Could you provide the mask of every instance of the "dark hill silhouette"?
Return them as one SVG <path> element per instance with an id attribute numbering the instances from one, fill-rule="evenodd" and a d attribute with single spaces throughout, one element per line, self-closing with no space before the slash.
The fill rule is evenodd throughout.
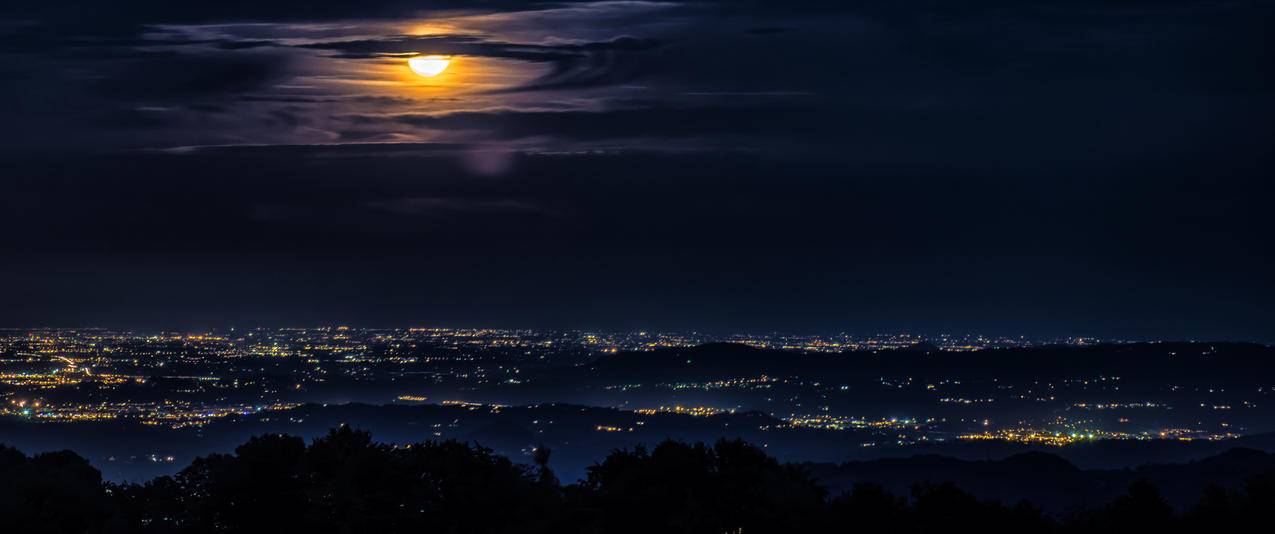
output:
<path id="1" fill-rule="evenodd" d="M 827 380 L 857 376 L 907 375 L 919 377 L 950 378 L 997 376 L 1009 378 L 1122 376 L 1127 379 L 1166 383 L 1188 379 L 1219 384 L 1248 384 L 1258 377 L 1275 376 L 1275 348 L 1250 343 L 1196 342 L 1151 342 L 1142 343 L 995 349 L 972 352 L 946 352 L 927 344 L 902 349 L 837 353 L 803 353 L 757 348 L 739 344 L 715 343 L 685 348 L 668 348 L 645 352 L 624 352 L 603 356 L 584 369 L 595 378 L 625 378 L 633 382 L 720 379 L 759 375 L 784 376 L 805 375 Z"/>
<path id="2" fill-rule="evenodd" d="M 378 443 L 367 433 L 343 425 L 308 443 L 300 438 L 275 433 L 253 437 L 230 453 L 200 457 L 176 475 L 140 484 L 103 484 L 99 473 L 72 451 L 29 456 L 0 445 L 0 513 L 7 531 L 43 533 L 176 533 L 293 531 L 318 534 L 352 532 L 568 533 L 844 532 L 848 530 L 915 532 L 968 529 L 993 532 L 1116 531 L 1150 527 L 1160 531 L 1198 531 L 1206 527 L 1232 529 L 1267 518 L 1275 502 L 1275 458 L 1260 451 L 1238 450 L 1197 462 L 1112 473 L 1082 471 L 1050 454 L 1028 453 L 993 462 L 970 462 L 935 456 L 844 464 L 831 468 L 854 479 L 844 491 L 823 487 L 805 466 L 780 463 L 761 449 L 739 440 L 720 440 L 713 444 L 664 441 L 651 448 L 618 449 L 593 466 L 581 481 L 564 487 L 547 467 L 551 449 L 537 449 L 534 469 L 478 446 L 450 440 L 393 445 Z M 1192 479 L 1202 485 L 1196 505 L 1176 513 L 1161 493 L 1156 481 Z M 1082 493 L 1093 498 L 1089 505 L 1050 519 L 1030 499 Z M 864 481 L 887 474 L 897 477 L 909 474 L 917 481 L 898 491 Z M 1006 497 L 988 500 L 987 493 L 999 491 Z"/>
<path id="3" fill-rule="evenodd" d="M 962 460 L 936 455 L 925 455 L 834 464 L 802 464 L 823 484 L 834 490 L 848 490 L 861 483 L 875 483 L 900 494 L 918 483 L 954 482 L 977 497 L 1008 502 L 1023 498 L 1052 514 L 1061 515 L 1075 509 L 1090 508 L 1115 499 L 1136 480 L 1145 479 L 1157 487 L 1169 506 L 1186 510 L 1211 485 L 1232 489 L 1240 487 L 1246 479 L 1259 473 L 1275 470 L 1275 454 L 1250 449 L 1236 448 L 1218 455 L 1183 464 L 1147 464 L 1134 469 L 1082 470 L 1055 454 L 1036 452 L 1018 454 L 999 460 Z"/>
<path id="4" fill-rule="evenodd" d="M 629 376 L 640 379 L 652 380 L 661 379 L 691 379 L 783 374 L 809 360 L 812 356 L 756 348 L 745 345 L 726 343 L 712 343 L 694 347 L 662 349 L 648 352 L 624 352 L 599 358 L 589 369 L 598 377 L 610 377 Z"/>
<path id="5" fill-rule="evenodd" d="M 524 426 L 508 420 L 498 420 L 480 428 L 464 437 L 465 441 L 481 444 L 498 450 L 515 451 L 522 447 L 538 442 L 541 438 Z"/>
<path id="6" fill-rule="evenodd" d="M 931 354 L 943 352 L 941 348 L 928 341 L 922 341 L 912 345 L 887 352 L 895 352 L 899 351 L 912 352 L 924 354 Z"/>

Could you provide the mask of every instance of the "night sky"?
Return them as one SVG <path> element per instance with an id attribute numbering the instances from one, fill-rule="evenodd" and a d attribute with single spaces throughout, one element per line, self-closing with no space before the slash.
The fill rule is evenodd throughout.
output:
<path id="1" fill-rule="evenodd" d="M 1275 246 L 1272 204 L 1275 144 L 1275 1 L 1114 0 L 523 2 L 502 0 L 222 2 L 10 0 L 0 10 L 0 327 L 91 326 L 176 329 L 255 325 L 468 326 L 735 331 L 968 333 L 1275 341 Z M 451 64 L 438 76 L 422 77 L 408 67 L 409 56 L 443 55 Z"/>

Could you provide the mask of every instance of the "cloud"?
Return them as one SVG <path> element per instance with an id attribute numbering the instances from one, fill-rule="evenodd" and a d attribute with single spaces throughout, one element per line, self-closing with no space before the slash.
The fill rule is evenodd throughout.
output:
<path id="1" fill-rule="evenodd" d="M 656 40 L 624 36 L 607 41 L 572 46 L 581 52 L 556 61 L 551 72 L 530 83 L 506 89 L 502 92 L 514 92 L 546 90 L 576 89 L 626 83 L 641 78 L 649 61 L 642 61 L 641 53 L 659 48 L 662 44 Z"/>
<path id="2" fill-rule="evenodd" d="M 656 39 L 622 36 L 604 41 L 576 43 L 526 44 L 492 41 L 473 36 L 453 35 L 449 36 L 397 36 L 374 39 L 331 41 L 305 44 L 300 47 L 334 52 L 334 57 L 345 59 L 375 59 L 416 54 L 434 54 L 491 57 L 538 63 L 549 63 L 554 65 L 549 73 L 531 83 L 493 91 L 506 92 L 594 87 L 630 81 L 640 76 L 640 62 L 636 61 L 636 55 L 659 48 L 662 43 Z"/>
<path id="3" fill-rule="evenodd" d="M 328 41 L 299 45 L 297 47 L 332 51 L 336 52 L 338 58 L 361 59 L 392 57 L 415 54 L 466 55 L 512 59 L 535 62 L 553 62 L 581 58 L 593 53 L 606 52 L 635 52 L 657 48 L 660 43 L 656 40 L 622 36 L 611 40 L 598 42 L 539 44 L 513 43 L 488 40 L 480 37 L 464 35 L 447 35 L 443 36 L 394 36 L 372 39 Z"/>
<path id="4" fill-rule="evenodd" d="M 197 24 L 241 22 L 324 21 L 356 19 L 395 19 L 422 13 L 456 10 L 472 10 L 482 12 L 527 10 L 528 2 L 514 0 L 374 0 L 359 2 L 340 0 L 309 0 L 302 6 L 285 2 L 264 2 L 252 0 L 226 0 L 202 3 L 174 2 L 163 0 L 118 0 L 110 3 L 93 0 L 70 0 L 59 2 L 47 2 L 31 0 L 16 0 L 2 4 L 0 13 L 6 20 L 30 20 L 63 21 L 87 25 L 95 20 L 106 32 L 112 27 L 153 24 Z M 572 4 L 576 0 L 558 0 L 554 4 Z"/>
<path id="5" fill-rule="evenodd" d="M 285 79 L 285 69 L 290 60 L 287 55 L 274 53 L 230 54 L 177 53 L 173 52 L 127 61 L 96 84 L 95 88 L 103 95 L 122 100 L 168 100 L 230 95 L 258 90 Z"/>
<path id="6" fill-rule="evenodd" d="M 481 131 L 498 139 L 514 139 L 541 136 L 575 140 L 634 138 L 679 138 L 703 136 L 728 136 L 734 133 L 753 135 L 774 132 L 776 128 L 796 126 L 809 119 L 814 110 L 793 108 L 758 109 L 714 106 L 710 107 L 652 107 L 598 111 L 525 111 L 512 109 L 431 114 L 404 113 L 385 116 L 359 115 L 347 117 L 356 123 L 396 122 L 422 128 L 452 131 Z"/>
<path id="7" fill-rule="evenodd" d="M 1142 108 L 1160 99 L 1163 116 L 1187 120 L 1204 107 L 1233 105 L 1221 95 L 1246 93 L 1260 115 L 1275 78 L 1263 65 L 1274 61 L 1264 27 L 1274 20 L 1269 6 L 1177 1 L 1059 2 L 751 2 L 670 2 L 654 13 L 647 4 L 625 2 L 575 6 L 505 2 L 370 2 L 367 6 L 318 1 L 312 11 L 237 1 L 200 8 L 125 1 L 106 13 L 91 5 L 84 16 L 50 3 L 9 2 L 3 9 L 23 13 L 0 27 L 0 47 L 7 51 L 0 96 L 22 101 L 9 121 L 63 143 L 80 135 L 68 122 L 96 120 L 96 128 L 128 127 L 128 146 L 410 140 L 411 128 L 456 132 L 489 132 L 496 141 L 543 136 L 570 140 L 660 137 L 760 144 L 786 138 L 824 146 L 861 142 L 868 127 L 880 132 L 881 153 L 906 154 L 908 135 L 932 140 L 973 120 L 998 127 L 981 130 L 988 143 L 1023 144 L 1023 137 L 1002 134 L 1013 129 L 1036 131 L 1043 152 L 1051 141 L 1059 153 L 1085 129 L 1079 122 L 1118 117 L 1133 130 L 1151 114 Z M 510 74 L 452 100 L 398 97 L 364 82 L 374 68 L 358 61 L 415 53 L 474 55 L 535 64 L 544 75 Z M 377 30 L 404 32 L 388 14 L 454 8 L 477 10 L 454 19 L 453 35 L 377 35 Z M 121 140 L 107 131 L 83 130 L 85 139 Z M 1125 133 L 1136 139 L 1163 137 L 1160 126 L 1154 131 Z M 136 111 L 148 105 L 174 108 L 165 114 Z M 924 148 L 929 153 L 951 150 L 949 143 Z M 333 24 L 278 24 L 298 20 L 329 21 Z M 645 104 L 613 106 L 625 99 Z M 212 26 L 170 26 L 217 22 Z"/>

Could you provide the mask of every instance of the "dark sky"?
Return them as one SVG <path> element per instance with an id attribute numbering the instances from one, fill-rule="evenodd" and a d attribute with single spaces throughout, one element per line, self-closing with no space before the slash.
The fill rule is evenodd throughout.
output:
<path id="1" fill-rule="evenodd" d="M 14 0 L 0 8 L 0 326 L 102 326 L 187 329 L 236 325 L 422 325 L 818 332 L 896 331 L 1275 341 L 1275 254 L 1271 180 L 1275 150 L 1275 1 L 752 1 L 618 2 L 412 1 L 210 2 Z M 414 75 L 405 60 L 415 54 L 449 56 L 449 69 L 433 79 Z"/>

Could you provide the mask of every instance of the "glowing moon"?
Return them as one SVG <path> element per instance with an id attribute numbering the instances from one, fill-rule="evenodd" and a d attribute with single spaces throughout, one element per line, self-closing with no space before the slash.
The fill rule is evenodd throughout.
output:
<path id="1" fill-rule="evenodd" d="M 417 56 L 408 59 L 408 64 L 412 71 L 421 76 L 426 77 L 433 77 L 438 75 L 447 69 L 451 61 L 447 56 L 428 55 L 426 56 Z"/>

